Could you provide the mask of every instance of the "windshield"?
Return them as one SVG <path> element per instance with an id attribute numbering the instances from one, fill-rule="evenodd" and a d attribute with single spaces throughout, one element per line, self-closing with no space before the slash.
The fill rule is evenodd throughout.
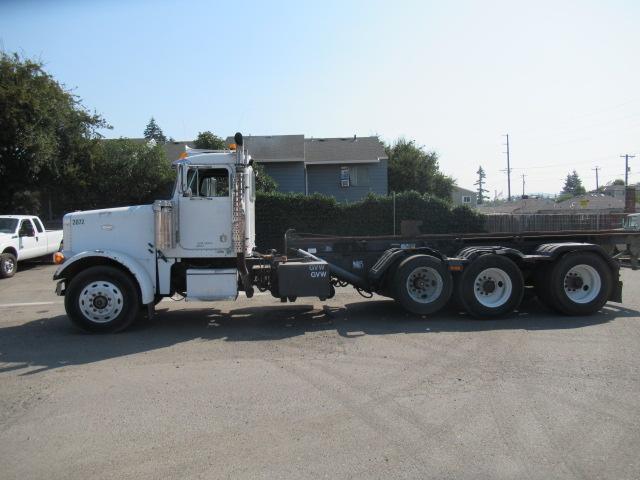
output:
<path id="1" fill-rule="evenodd" d="M 0 218 L 0 233 L 14 233 L 16 229 L 18 223 L 18 219 L 8 218 Z"/>

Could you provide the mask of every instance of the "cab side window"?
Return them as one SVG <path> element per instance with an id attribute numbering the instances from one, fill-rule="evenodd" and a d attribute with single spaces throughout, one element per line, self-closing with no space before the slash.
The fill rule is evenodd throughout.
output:
<path id="1" fill-rule="evenodd" d="M 19 236 L 22 237 L 34 237 L 35 235 L 35 231 L 32 224 L 30 220 L 22 220 L 19 231 Z"/>
<path id="2" fill-rule="evenodd" d="M 190 169 L 187 174 L 187 188 L 191 190 L 193 196 L 210 198 L 215 197 L 229 197 L 229 170 L 222 168 L 198 168 L 196 169 Z"/>
<path id="3" fill-rule="evenodd" d="M 33 222 L 34 221 L 36 229 L 37 229 L 38 233 L 42 233 L 44 232 L 44 228 L 39 218 L 34 218 Z"/>

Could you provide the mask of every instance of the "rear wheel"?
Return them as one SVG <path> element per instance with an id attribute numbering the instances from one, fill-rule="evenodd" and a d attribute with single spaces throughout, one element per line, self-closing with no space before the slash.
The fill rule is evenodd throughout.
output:
<path id="1" fill-rule="evenodd" d="M 507 257 L 493 254 L 487 254 L 479 257 L 470 264 L 463 272 L 458 285 L 458 297 L 460 304 L 464 306 L 465 310 L 476 317 L 495 317 L 505 315 L 516 309 L 521 302 L 524 292 L 524 282 L 522 273 L 517 265 Z"/>
<path id="2" fill-rule="evenodd" d="M 450 273 L 441 260 L 429 255 L 413 255 L 400 263 L 394 276 L 394 298 L 408 311 L 421 315 L 431 314 L 442 308 L 448 301 L 452 293 L 453 283 Z"/>
<path id="3" fill-rule="evenodd" d="M 17 268 L 17 260 L 15 256 L 11 253 L 6 253 L 0 254 L 0 278 L 9 278 L 15 275 Z"/>
<path id="4" fill-rule="evenodd" d="M 118 269 L 108 266 L 94 266 L 80 273 L 72 279 L 65 295 L 65 309 L 70 320 L 77 326 L 86 331 L 102 333 L 116 332 L 124 329 L 130 325 L 140 313 L 140 302 L 135 284 L 128 274 Z"/>
<path id="5" fill-rule="evenodd" d="M 610 295 L 613 283 L 611 269 L 604 259 L 598 255 L 590 252 L 575 252 L 567 254 L 560 258 L 552 268 L 549 277 L 549 300 L 553 307 L 566 315 L 588 315 L 594 313 L 604 306 Z"/>

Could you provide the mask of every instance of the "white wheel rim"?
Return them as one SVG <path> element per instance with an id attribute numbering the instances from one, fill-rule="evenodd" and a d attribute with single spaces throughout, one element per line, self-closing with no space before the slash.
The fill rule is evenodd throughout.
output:
<path id="1" fill-rule="evenodd" d="M 418 267 L 411 272 L 407 278 L 406 283 L 406 289 L 411 299 L 419 303 L 426 304 L 431 303 L 438 299 L 441 295 L 444 287 L 444 282 L 442 277 L 436 269 L 429 267 Z"/>
<path id="2" fill-rule="evenodd" d="M 13 272 L 15 268 L 15 263 L 13 259 L 9 258 L 8 258 L 4 260 L 4 271 L 9 274 Z"/>
<path id="3" fill-rule="evenodd" d="M 599 295 L 602 285 L 601 277 L 595 268 L 589 265 L 583 264 L 579 264 L 571 268 L 564 277 L 564 291 L 568 298 L 573 302 L 581 304 L 585 304 L 591 302 Z"/>
<path id="4" fill-rule="evenodd" d="M 510 276 L 504 270 L 497 268 L 489 268 L 480 272 L 476 277 L 474 283 L 474 294 L 477 301 L 482 305 L 489 308 L 497 308 L 502 306 L 508 302 L 512 294 L 513 286 Z"/>
<path id="5" fill-rule="evenodd" d="M 119 288 L 110 282 L 101 280 L 92 282 L 84 287 L 79 297 L 78 302 L 80 310 L 85 318 L 91 322 L 100 323 L 105 323 L 114 320 L 122 310 L 123 306 L 123 296 Z"/>

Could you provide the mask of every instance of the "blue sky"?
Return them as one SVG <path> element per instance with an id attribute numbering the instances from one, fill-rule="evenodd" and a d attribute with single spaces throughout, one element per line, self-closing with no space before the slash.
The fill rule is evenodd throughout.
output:
<path id="1" fill-rule="evenodd" d="M 104 1 L 5 1 L 0 2 L 0 48 L 43 60 L 49 72 L 83 98 L 84 105 L 101 113 L 114 127 L 106 136 L 140 136 L 149 118 L 154 115 L 166 134 L 178 139 L 193 139 L 198 131 L 211 130 L 223 136 L 239 130 L 248 134 L 304 133 L 308 136 L 380 135 L 387 142 L 403 135 L 439 153 L 442 170 L 456 178 L 461 186 L 472 187 L 479 164 L 485 168 L 490 192 L 507 192 L 502 134 L 510 133 L 513 171 L 512 192 L 521 193 L 521 174 L 526 174 L 527 192 L 558 192 L 568 171 L 575 168 L 589 189 L 595 186 L 594 166 L 600 166 L 601 184 L 624 174 L 623 152 L 637 155 L 631 163 L 631 180 L 640 182 L 640 1 L 470 1 L 324 2 Z"/>

